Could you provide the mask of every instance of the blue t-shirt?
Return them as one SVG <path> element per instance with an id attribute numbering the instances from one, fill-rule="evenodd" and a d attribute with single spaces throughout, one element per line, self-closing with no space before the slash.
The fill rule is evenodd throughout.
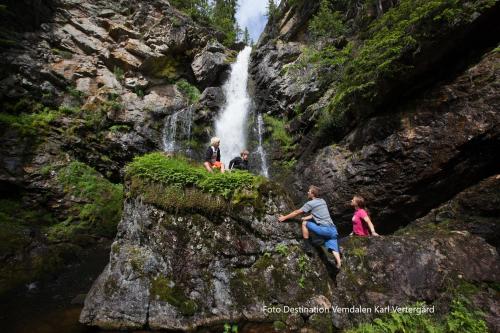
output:
<path id="1" fill-rule="evenodd" d="M 307 202 L 306 202 L 300 210 L 306 213 L 311 213 L 316 223 L 323 226 L 335 226 L 330 216 L 327 205 L 324 199 L 319 198 L 315 198 Z"/>

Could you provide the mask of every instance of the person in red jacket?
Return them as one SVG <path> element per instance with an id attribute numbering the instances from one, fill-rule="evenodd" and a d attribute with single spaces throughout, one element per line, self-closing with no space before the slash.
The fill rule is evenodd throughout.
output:
<path id="1" fill-rule="evenodd" d="M 351 201 L 351 205 L 355 211 L 352 219 L 353 227 L 353 231 L 351 235 L 361 236 L 363 237 L 371 235 L 376 236 L 380 236 L 376 232 L 373 224 L 365 209 L 366 207 L 364 198 L 360 196 L 354 196 Z"/>

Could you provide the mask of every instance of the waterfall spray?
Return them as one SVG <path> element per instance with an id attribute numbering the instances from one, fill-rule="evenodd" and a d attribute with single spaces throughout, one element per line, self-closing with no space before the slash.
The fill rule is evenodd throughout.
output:
<path id="1" fill-rule="evenodd" d="M 219 117 L 216 122 L 216 134 L 221 140 L 221 146 L 220 146 L 222 162 L 227 166 L 232 158 L 239 155 L 242 150 L 247 148 L 247 130 L 248 126 L 247 122 L 250 105 L 250 98 L 247 91 L 248 69 L 251 48 L 247 46 L 239 53 L 236 61 L 231 67 L 231 73 L 228 81 L 224 84 L 223 89 L 226 98 L 226 102 Z"/>

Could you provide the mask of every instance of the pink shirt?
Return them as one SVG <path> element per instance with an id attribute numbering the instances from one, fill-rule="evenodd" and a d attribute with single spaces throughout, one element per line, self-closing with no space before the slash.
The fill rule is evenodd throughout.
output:
<path id="1" fill-rule="evenodd" d="M 367 224 L 363 219 L 368 216 L 368 215 L 364 209 L 362 209 L 358 208 L 355 212 L 352 219 L 353 225 L 353 232 L 355 235 L 362 236 L 368 236 L 370 235 L 370 231 Z"/>

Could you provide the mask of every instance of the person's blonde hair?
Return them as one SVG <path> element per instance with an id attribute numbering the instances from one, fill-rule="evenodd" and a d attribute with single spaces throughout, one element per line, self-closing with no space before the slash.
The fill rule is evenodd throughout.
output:
<path id="1" fill-rule="evenodd" d="M 220 138 L 216 137 L 212 137 L 210 141 L 210 142 L 212 146 L 216 144 L 216 143 L 220 143 Z"/>
<path id="2" fill-rule="evenodd" d="M 241 150 L 240 156 L 242 157 L 244 155 L 249 155 L 249 151 L 247 150 L 243 150 L 242 152 Z"/>

